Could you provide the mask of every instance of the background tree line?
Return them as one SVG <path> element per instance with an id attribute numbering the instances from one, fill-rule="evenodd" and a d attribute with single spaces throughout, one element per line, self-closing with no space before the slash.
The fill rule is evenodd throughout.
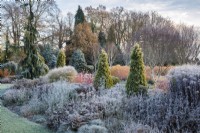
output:
<path id="1" fill-rule="evenodd" d="M 37 45 L 40 50 L 41 55 L 45 57 L 49 50 L 57 57 L 58 49 L 65 49 L 66 59 L 66 64 L 69 64 L 71 58 L 73 53 L 76 49 L 80 49 L 84 53 L 85 59 L 87 64 L 96 67 L 100 49 L 104 48 L 108 55 L 109 66 L 117 64 L 125 65 L 129 65 L 132 46 L 137 42 L 139 42 L 144 53 L 144 59 L 145 65 L 152 67 L 156 66 L 171 65 L 190 63 L 197 63 L 200 49 L 199 33 L 194 26 L 190 26 L 183 24 L 176 24 L 168 18 L 165 18 L 155 12 L 138 12 L 127 10 L 122 7 L 117 7 L 108 11 L 105 6 L 100 5 L 96 8 L 89 6 L 84 10 L 79 6 L 75 15 L 69 12 L 64 16 L 54 1 L 45 2 L 40 1 L 32 3 L 32 9 L 35 16 L 34 22 L 33 23 L 38 32 L 38 36 L 34 44 Z M 1 43 L 6 47 L 2 49 L 3 56 L 9 58 L 6 60 L 11 60 L 18 62 L 24 58 L 26 54 L 22 52 L 24 41 L 23 39 L 25 28 L 29 14 L 28 10 L 24 2 L 14 1 L 16 2 L 4 2 L 2 10 L 3 12 L 2 26 L 3 24 L 2 34 L 5 36 Z M 49 64 L 49 59 L 46 59 L 46 64 Z M 2 57 L 1 62 L 5 62 Z"/>

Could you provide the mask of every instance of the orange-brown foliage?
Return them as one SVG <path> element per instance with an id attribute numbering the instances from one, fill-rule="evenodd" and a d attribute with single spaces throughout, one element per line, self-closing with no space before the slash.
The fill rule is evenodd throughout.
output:
<path id="1" fill-rule="evenodd" d="M 13 75 L 15 74 L 12 72 L 10 73 L 8 69 L 3 69 L 5 70 L 0 69 L 0 77 L 7 77 Z"/>
<path id="2" fill-rule="evenodd" d="M 126 80 L 127 79 L 129 74 L 130 68 L 129 66 L 125 66 L 115 65 L 117 66 L 113 66 L 109 69 L 111 70 L 111 75 L 117 77 L 122 80 Z M 156 66 L 155 68 L 154 66 L 153 72 L 154 70 L 155 78 L 159 73 L 161 76 L 165 76 L 170 69 L 174 67 L 172 66 L 168 67 L 162 66 L 164 67 L 160 67 Z M 151 75 L 152 71 L 150 67 L 148 66 L 146 66 L 145 69 L 146 69 L 145 74 L 147 81 L 151 79 L 152 78 Z"/>
<path id="3" fill-rule="evenodd" d="M 111 75 L 117 77 L 122 80 L 126 80 L 129 74 L 130 68 L 129 66 L 125 66 L 115 65 L 117 66 L 113 66 L 109 69 L 111 70 Z"/>

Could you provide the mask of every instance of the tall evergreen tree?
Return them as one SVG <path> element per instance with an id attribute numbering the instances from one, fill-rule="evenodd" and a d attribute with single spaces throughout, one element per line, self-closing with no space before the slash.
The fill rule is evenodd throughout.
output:
<path id="1" fill-rule="evenodd" d="M 126 86 L 126 90 L 128 95 L 135 94 L 136 94 L 141 91 L 139 89 L 141 84 L 143 86 L 144 86 L 148 85 L 147 84 L 145 76 L 145 68 L 143 60 L 143 54 L 141 49 L 139 45 L 137 44 L 136 44 L 133 49 L 131 57 L 130 71 L 127 81 Z"/>
<path id="2" fill-rule="evenodd" d="M 105 48 L 106 42 L 106 37 L 104 32 L 100 31 L 98 36 L 98 40 L 101 46 L 101 47 Z"/>
<path id="3" fill-rule="evenodd" d="M 85 17 L 82 9 L 79 5 L 78 8 L 77 12 L 75 16 L 75 26 L 79 24 L 80 23 L 84 23 L 85 21 Z"/>
<path id="4" fill-rule="evenodd" d="M 32 11 L 32 2 L 33 1 L 29 0 L 29 4 L 28 2 L 29 8 L 29 15 L 27 24 L 25 28 L 24 43 L 24 51 L 26 55 L 25 59 L 20 63 L 21 67 L 21 69 L 22 73 L 25 78 L 29 78 L 31 79 L 36 78 L 47 73 L 49 69 L 48 70 L 48 66 L 45 63 L 44 59 L 39 53 L 37 48 L 34 44 L 37 38 L 36 39 L 37 32 L 36 28 L 35 28 L 33 23 L 34 19 L 34 15 Z"/>
<path id="5" fill-rule="evenodd" d="M 111 75 L 110 69 L 109 68 L 108 57 L 105 51 L 103 50 L 102 49 L 99 59 L 97 73 L 94 80 L 94 85 L 97 90 L 100 87 L 109 88 L 113 86 L 113 81 Z"/>

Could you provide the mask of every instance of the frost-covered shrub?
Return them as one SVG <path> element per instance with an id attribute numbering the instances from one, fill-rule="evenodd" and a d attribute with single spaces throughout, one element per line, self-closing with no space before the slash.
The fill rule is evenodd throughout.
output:
<path id="1" fill-rule="evenodd" d="M 0 78 L 0 83 L 7 84 L 7 83 L 11 83 L 12 81 L 12 79 L 8 77 L 6 77 L 1 79 Z"/>
<path id="2" fill-rule="evenodd" d="M 27 90 L 23 89 L 19 90 L 15 89 L 10 89 L 8 90 L 4 93 L 2 97 L 4 107 L 5 106 L 7 106 L 15 104 L 20 105 L 27 101 L 27 100 L 29 96 Z"/>
<path id="3" fill-rule="evenodd" d="M 70 84 L 66 82 L 58 81 L 60 82 L 56 82 L 52 84 L 52 89 L 49 89 L 47 93 L 44 93 L 41 97 L 48 106 L 48 111 L 52 112 L 53 111 L 57 109 L 62 109 L 64 106 L 64 104 L 71 100 L 76 100 L 77 96 L 75 88 L 79 87 L 78 86 L 74 84 Z"/>
<path id="4" fill-rule="evenodd" d="M 111 89 L 109 90 L 102 90 L 100 91 L 100 95 L 98 96 L 94 96 L 91 100 L 95 102 L 96 103 L 97 103 L 102 106 L 104 112 L 103 112 L 105 117 L 112 116 L 112 115 L 116 115 L 121 106 L 122 102 L 122 99 L 125 94 L 125 92 L 124 88 L 120 85 L 119 84 L 117 85 Z"/>
<path id="5" fill-rule="evenodd" d="M 20 114 L 23 116 L 27 117 L 38 114 L 44 114 L 48 107 L 45 103 L 43 103 L 37 99 L 33 97 L 29 103 L 25 105 L 20 108 Z"/>
<path id="6" fill-rule="evenodd" d="M 107 129 L 104 127 L 96 125 L 85 125 L 81 127 L 80 127 L 78 131 L 78 133 L 108 133 Z"/>
<path id="7" fill-rule="evenodd" d="M 63 123 L 65 124 L 65 128 L 68 125 L 69 129 L 76 130 L 83 125 L 87 123 L 95 123 L 101 125 L 103 125 L 102 124 L 96 121 L 90 121 L 96 119 L 103 118 L 109 116 L 115 116 L 119 110 L 119 109 L 121 105 L 122 97 L 122 93 L 126 93 L 124 89 L 119 86 L 109 90 L 103 90 L 97 93 L 93 91 L 89 91 L 86 95 L 86 98 L 81 92 L 78 96 L 80 97 L 74 101 L 68 101 L 65 106 L 62 110 L 60 109 L 51 114 L 48 120 L 48 126 L 54 129 L 56 129 Z"/>
<path id="8" fill-rule="evenodd" d="M 2 97 L 4 105 L 6 106 L 13 105 L 13 104 L 20 105 L 27 104 L 32 97 L 34 92 L 39 86 L 44 86 L 42 85 L 47 84 L 47 81 L 43 78 L 39 78 L 41 79 L 33 79 L 35 80 L 25 79 L 17 80 L 15 81 L 13 86 L 10 89 L 6 90 Z"/>
<path id="9" fill-rule="evenodd" d="M 54 111 L 59 109 L 63 109 L 65 104 L 69 102 L 67 101 L 74 100 L 77 98 L 77 94 L 75 89 L 78 88 L 78 85 L 68 83 L 64 81 L 58 81 L 60 82 L 55 82 L 49 85 L 50 84 L 47 84 L 40 86 L 34 88 L 31 92 L 32 93 L 28 103 L 23 106 L 20 111 L 23 116 L 28 116 L 38 114 L 50 113 L 50 114 Z"/>
<path id="10" fill-rule="evenodd" d="M 82 126 L 78 129 L 78 133 L 108 133 L 107 129 L 105 128 L 105 124 L 99 119 L 95 120 L 90 121 L 88 124 Z"/>
<path id="11" fill-rule="evenodd" d="M 185 104 L 191 106 L 198 106 L 200 103 L 200 67 L 198 66 L 184 65 L 186 66 L 180 66 L 173 69 L 169 72 L 168 76 L 170 83 L 170 88 L 169 92 L 172 98 L 175 99 L 179 99 L 183 101 L 184 103 Z"/>
<path id="12" fill-rule="evenodd" d="M 24 79 L 16 80 L 14 83 L 13 87 L 11 88 L 16 89 L 21 89 L 19 90 L 23 89 L 26 89 L 31 90 L 36 87 L 39 86 L 43 85 L 48 83 L 46 79 L 44 78 L 38 78 L 36 79 L 32 79 L 34 80 L 28 79 Z"/>
<path id="13" fill-rule="evenodd" d="M 53 82 L 61 80 L 65 80 L 70 82 L 73 81 L 77 74 L 77 71 L 73 68 L 75 67 L 70 66 L 67 66 L 63 67 L 55 68 L 49 71 L 49 72 L 45 77 L 51 82 Z"/>
<path id="14" fill-rule="evenodd" d="M 147 125 L 145 125 L 133 122 L 134 121 L 130 121 L 130 123 L 126 124 L 124 127 L 123 132 L 126 133 L 160 133 L 160 132 L 157 128 L 153 128 Z"/>
<path id="15" fill-rule="evenodd" d="M 173 98 L 171 94 L 169 93 L 156 93 L 152 95 L 152 94 L 147 97 L 138 96 L 134 96 L 129 98 L 125 98 L 123 101 L 123 106 L 121 111 L 119 111 L 122 115 L 123 120 L 129 120 L 131 117 L 137 124 L 137 122 L 146 124 L 152 127 L 156 127 L 161 132 L 195 132 L 199 130 L 200 129 L 199 122 L 200 116 L 198 116 L 193 112 L 196 112 L 198 107 L 190 107 L 189 105 L 185 104 L 184 100 L 179 98 Z M 192 117 L 196 115 L 196 118 Z"/>

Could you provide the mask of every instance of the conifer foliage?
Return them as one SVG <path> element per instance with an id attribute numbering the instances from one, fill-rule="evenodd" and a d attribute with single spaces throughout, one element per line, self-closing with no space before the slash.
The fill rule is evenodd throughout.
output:
<path id="1" fill-rule="evenodd" d="M 81 23 L 84 23 L 85 22 L 85 18 L 84 13 L 81 7 L 79 5 L 78 8 L 77 12 L 75 16 L 75 26 Z"/>
<path id="2" fill-rule="evenodd" d="M 138 94 L 140 91 L 144 91 L 142 90 L 138 90 L 142 87 L 139 86 L 143 85 L 141 86 L 146 86 L 147 84 L 145 76 L 145 69 L 143 59 L 143 54 L 141 49 L 139 45 L 137 44 L 136 44 L 133 49 L 131 57 L 130 71 L 127 81 L 126 86 L 126 90 L 128 95 L 134 94 Z"/>
<path id="3" fill-rule="evenodd" d="M 73 66 L 78 72 L 86 72 L 88 67 L 85 59 L 84 53 L 79 49 L 78 49 L 74 51 L 72 55 L 71 59 L 69 63 L 69 65 Z"/>
<path id="4" fill-rule="evenodd" d="M 52 46 L 50 44 L 46 44 L 41 46 L 40 47 L 40 52 L 43 57 L 44 57 L 45 61 L 45 62 L 48 66 L 50 69 L 55 68 L 56 67 L 57 59 L 57 54 L 59 51 L 57 53 L 57 50 L 54 50 Z"/>
<path id="5" fill-rule="evenodd" d="M 59 67 L 64 67 L 66 64 L 66 58 L 65 54 L 63 50 L 60 50 L 58 55 L 57 60 L 56 66 Z"/>
<path id="6" fill-rule="evenodd" d="M 106 42 L 106 36 L 104 32 L 100 31 L 98 36 L 98 40 L 101 46 L 101 47 L 105 48 Z"/>
<path id="7" fill-rule="evenodd" d="M 29 15 L 27 24 L 25 28 L 24 43 L 24 51 L 26 55 L 25 59 L 20 63 L 21 65 L 20 69 L 22 73 L 21 73 L 25 78 L 29 78 L 31 79 L 36 78 L 47 73 L 49 69 L 47 65 L 45 63 L 44 59 L 39 53 L 37 48 L 35 44 L 34 44 L 37 38 L 36 39 L 37 32 L 36 27 L 35 29 L 33 22 L 34 24 L 34 15 L 32 11 L 32 4 L 31 0 L 29 0 L 29 4 L 28 4 L 30 9 L 29 10 L 30 14 Z"/>
<path id="8" fill-rule="evenodd" d="M 98 67 L 97 73 L 95 77 L 94 83 L 94 87 L 97 89 L 100 87 L 109 88 L 113 86 L 113 83 L 110 70 L 109 67 L 108 58 L 107 53 L 103 50 L 102 50 L 99 58 Z"/>

